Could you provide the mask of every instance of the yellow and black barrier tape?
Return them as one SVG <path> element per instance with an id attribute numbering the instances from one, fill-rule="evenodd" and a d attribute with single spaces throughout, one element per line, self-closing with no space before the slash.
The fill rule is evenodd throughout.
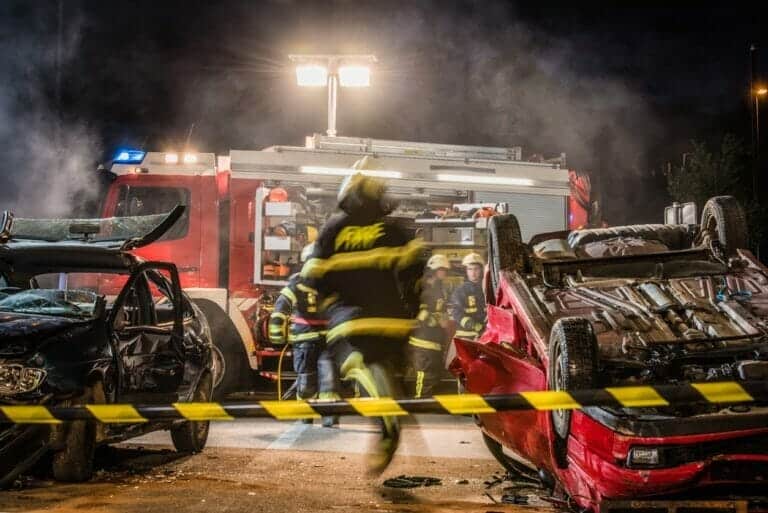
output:
<path id="1" fill-rule="evenodd" d="M 423 413 L 458 415 L 467 414 L 485 414 L 506 411 L 572 409 L 592 407 L 637 408 L 705 404 L 768 403 L 768 381 L 729 381 L 672 385 L 640 386 L 566 391 L 533 391 L 501 395 L 479 395 L 475 394 L 441 395 L 419 399 L 361 398 L 328 401 L 316 400 L 262 401 L 243 403 L 179 403 L 156 405 L 103 404 L 63 407 L 40 405 L 0 405 L 0 423 L 37 424 L 52 424 L 76 420 L 94 420 L 105 423 L 136 423 L 152 421 L 186 420 L 199 421 L 225 421 L 241 418 L 267 417 L 282 420 L 317 418 L 327 415 L 347 415 L 373 417 L 405 415 Z"/>

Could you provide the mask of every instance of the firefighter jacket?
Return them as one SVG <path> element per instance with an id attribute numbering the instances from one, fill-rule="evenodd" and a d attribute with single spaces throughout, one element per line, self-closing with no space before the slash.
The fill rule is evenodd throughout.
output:
<path id="1" fill-rule="evenodd" d="M 290 278 L 288 283 L 281 291 L 269 320 L 269 338 L 271 343 L 277 345 L 288 343 L 307 342 L 321 342 L 324 338 L 327 323 L 322 314 L 323 306 L 320 302 L 318 292 L 304 283 L 299 274 L 294 274 Z"/>
<path id="2" fill-rule="evenodd" d="M 403 228 L 386 218 L 371 219 L 363 213 L 356 215 L 341 213 L 331 218 L 324 226 L 315 242 L 315 252 L 300 271 L 307 284 L 317 289 L 322 296 L 329 298 L 327 343 L 331 344 L 342 338 L 357 337 L 391 338 L 406 341 L 414 325 L 420 302 L 419 286 L 424 264 L 422 241 L 410 238 Z"/>
<path id="3" fill-rule="evenodd" d="M 481 284 L 466 280 L 463 284 L 456 289 L 451 297 L 452 317 L 458 324 L 456 336 L 468 338 L 473 338 L 479 335 L 484 329 L 486 320 L 486 310 L 485 299 Z"/>
<path id="4" fill-rule="evenodd" d="M 421 296 L 422 301 L 420 305 L 417 328 L 409 339 L 409 344 L 419 348 L 437 351 L 442 351 L 447 337 L 447 333 L 443 326 L 447 318 L 447 308 L 448 298 L 442 280 L 434 279 L 433 281 L 425 283 Z"/>

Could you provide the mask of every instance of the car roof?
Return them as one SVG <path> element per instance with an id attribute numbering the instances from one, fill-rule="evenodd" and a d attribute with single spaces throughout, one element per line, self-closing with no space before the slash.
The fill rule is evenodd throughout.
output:
<path id="1" fill-rule="evenodd" d="M 81 270 L 114 272 L 129 269 L 141 260 L 128 251 L 150 244 L 167 232 L 184 212 L 184 206 L 178 206 L 169 212 L 155 215 L 90 219 L 34 219 L 16 218 L 9 212 L 4 212 L 0 223 L 0 263 L 14 272 L 72 272 Z"/>

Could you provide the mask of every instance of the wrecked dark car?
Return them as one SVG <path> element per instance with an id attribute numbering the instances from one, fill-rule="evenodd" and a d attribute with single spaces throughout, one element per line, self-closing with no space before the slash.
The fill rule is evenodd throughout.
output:
<path id="1" fill-rule="evenodd" d="M 768 270 L 745 248 L 747 231 L 742 210 L 732 197 L 714 197 L 705 205 L 699 225 L 636 225 L 543 234 L 524 244 L 513 216 L 496 216 L 489 227 L 489 270 L 486 276 L 488 327 L 477 342 L 454 339 L 457 355 L 452 367 L 468 391 L 480 394 L 502 394 L 541 390 L 569 390 L 611 387 L 768 379 Z M 754 402 L 735 405 L 700 404 L 626 408 L 617 400 L 615 405 L 574 410 L 532 411 L 483 414 L 476 416 L 490 450 L 505 467 L 539 478 L 583 509 L 602 510 L 611 501 L 646 498 L 665 499 L 765 497 L 768 478 L 768 405 Z"/>
<path id="2" fill-rule="evenodd" d="M 15 219 L 6 212 L 0 234 L 0 405 L 31 405 L 64 406 L 107 403 L 148 404 L 209 401 L 212 393 L 211 333 L 204 316 L 181 290 L 177 269 L 172 263 L 144 261 L 128 252 L 158 239 L 181 215 L 184 207 L 178 207 L 168 214 L 91 220 L 45 220 Z M 91 478 L 95 446 L 133 437 L 153 430 L 170 429 L 175 449 L 185 452 L 200 452 L 206 444 L 209 422 L 133 422 L 128 417 L 125 423 L 106 424 L 84 421 L 55 424 L 0 424 L 0 486 L 6 486 L 36 463 L 50 459 L 53 477 L 62 481 L 83 481 Z"/>

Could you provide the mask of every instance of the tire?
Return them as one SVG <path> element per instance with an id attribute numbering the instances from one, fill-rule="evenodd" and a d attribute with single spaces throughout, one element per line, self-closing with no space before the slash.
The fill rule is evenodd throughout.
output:
<path id="1" fill-rule="evenodd" d="M 488 258 L 490 277 L 490 290 L 486 290 L 486 298 L 493 296 L 494 300 L 499 283 L 499 272 L 506 269 L 522 271 L 525 266 L 525 248 L 523 244 L 518 222 L 515 216 L 510 214 L 495 215 L 489 219 L 487 239 L 488 247 Z"/>
<path id="2" fill-rule="evenodd" d="M 748 244 L 748 231 L 745 214 L 741 206 L 733 196 L 718 196 L 709 199 L 702 210 L 701 221 L 701 232 L 708 231 L 721 245 L 727 256 L 732 256 L 736 254 L 738 249 L 746 248 Z"/>
<path id="3" fill-rule="evenodd" d="M 252 386 L 252 377 L 247 355 L 243 347 L 241 338 L 229 317 L 214 303 L 208 300 L 195 300 L 196 304 L 204 314 L 209 324 L 213 344 L 212 353 L 214 372 L 213 382 L 214 390 L 213 399 L 219 399 L 229 393 L 249 390 Z"/>
<path id="4" fill-rule="evenodd" d="M 538 479 L 535 471 L 527 467 L 507 456 L 503 451 L 501 444 L 486 434 L 482 433 L 483 440 L 489 451 L 507 472 L 536 482 Z"/>
<path id="5" fill-rule="evenodd" d="M 555 322 L 550 335 L 548 381 L 549 389 L 567 391 L 594 388 L 597 382 L 597 368 L 598 352 L 596 339 L 591 323 L 585 318 L 562 318 Z M 553 437 L 553 454 L 556 464 L 561 468 L 567 468 L 567 443 L 571 425 L 571 410 L 552 410 L 550 414 Z"/>
<path id="6" fill-rule="evenodd" d="M 197 453 L 202 451 L 206 444 L 209 432 L 210 421 L 186 421 L 171 428 L 171 436 L 173 444 L 176 450 L 181 453 Z M 193 402 L 209 402 L 213 396 L 212 378 L 211 374 L 205 373 L 200 379 L 194 393 L 193 398 Z"/>
<path id="7" fill-rule="evenodd" d="M 98 426 L 95 421 L 73 421 L 66 426 L 66 432 L 64 436 L 64 448 L 54 453 L 52 457 L 52 473 L 55 480 L 63 482 L 82 482 L 87 481 L 93 476 L 93 466 Z M 102 381 L 96 381 L 76 403 L 79 404 L 104 403 L 104 389 Z"/>

